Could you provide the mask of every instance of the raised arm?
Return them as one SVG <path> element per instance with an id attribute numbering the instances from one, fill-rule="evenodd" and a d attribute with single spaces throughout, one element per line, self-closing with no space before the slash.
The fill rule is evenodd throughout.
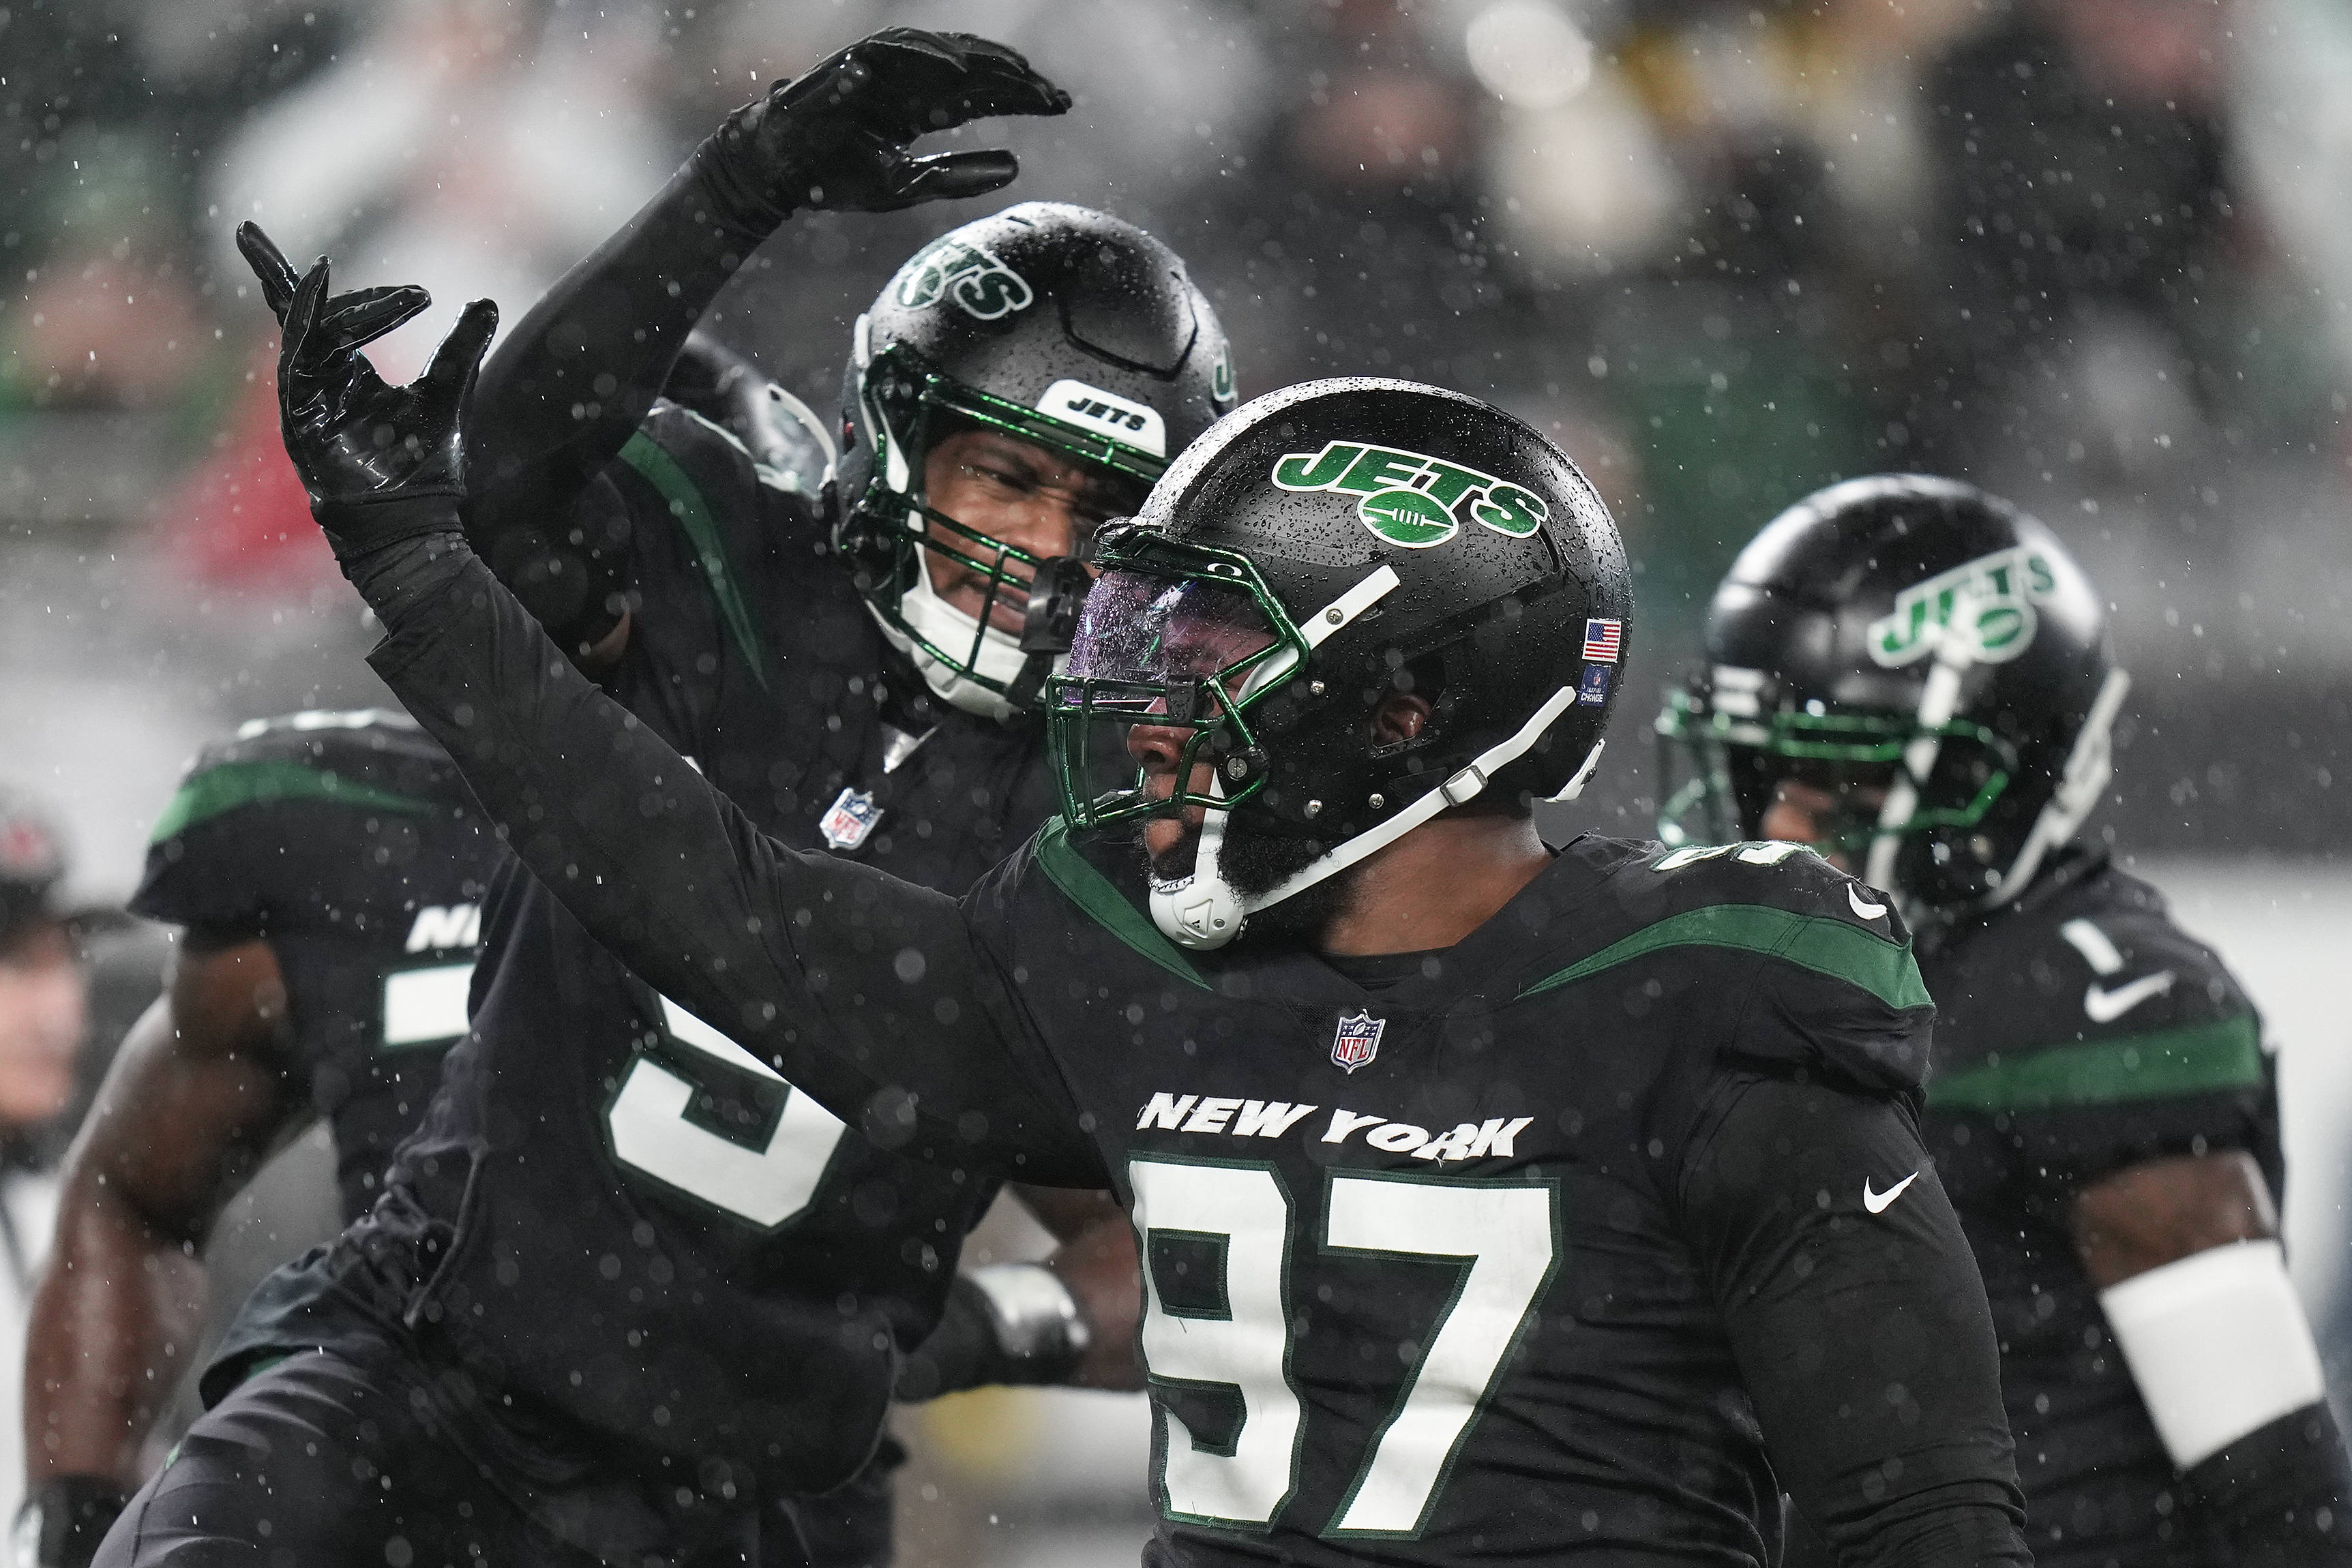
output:
<path id="1" fill-rule="evenodd" d="M 689 764 L 577 672 L 466 544 L 456 519 L 461 465 L 457 413 L 497 316 L 488 300 L 469 306 L 421 378 L 409 388 L 386 388 L 352 343 L 320 329 L 329 273 L 323 260 L 302 280 L 289 308 L 279 375 L 284 437 L 339 559 L 388 629 L 371 661 L 450 755 L 523 861 L 595 936 L 646 981 L 745 1045 L 845 1121 L 862 1118 L 883 1095 L 963 1148 L 1023 1156 L 1023 1178 L 1071 1185 L 1107 1185 L 1055 1075 L 1029 1049 L 1017 1009 L 953 899 L 822 853 L 792 851 L 765 837 Z"/>
<path id="2" fill-rule="evenodd" d="M 1963 1568 L 2030 1563 L 1990 1310 L 1973 1257 L 1901 1099 L 1846 1092 L 1822 1083 L 1759 1076 L 1733 1084 L 1720 1115 L 1686 1166 L 1682 1205 L 1718 1302 L 1776 1469 L 1808 1520 L 1852 1568 Z"/>
<path id="3" fill-rule="evenodd" d="M 465 436 L 468 489 L 463 510 L 473 543 L 567 651 L 594 667 L 620 654 L 627 533 L 594 507 L 575 517 L 594 476 L 618 455 L 664 387 L 692 328 L 738 267 L 794 212 L 819 210 L 878 212 L 983 194 L 1011 183 L 1019 168 L 1011 152 L 985 149 L 915 157 L 908 147 L 921 137 L 994 115 L 1059 115 L 1071 100 L 1013 50 L 970 35 L 890 27 L 853 44 L 729 115 L 667 184 L 614 235 L 572 268 L 516 323 L 483 368 Z M 282 322 L 298 275 L 255 225 L 245 224 L 237 241 Z M 423 293 L 376 289 L 330 301 L 390 311 Z"/>

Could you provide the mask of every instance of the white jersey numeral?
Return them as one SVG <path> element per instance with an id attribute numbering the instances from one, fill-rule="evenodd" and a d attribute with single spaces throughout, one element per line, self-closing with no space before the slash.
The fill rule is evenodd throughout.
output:
<path id="1" fill-rule="evenodd" d="M 1292 1206 L 1268 1167 L 1138 1160 L 1130 1162 L 1134 1222 L 1145 1250 L 1146 1312 L 1140 1336 L 1145 1362 L 1154 1380 L 1233 1386 L 1243 1400 L 1241 1425 L 1228 1451 L 1203 1446 L 1161 1401 L 1160 1441 L 1163 1508 L 1172 1517 L 1213 1522 L 1258 1524 L 1270 1521 L 1296 1486 L 1302 1419 L 1300 1403 L 1288 1380 L 1286 1281 Z M 1155 1231 L 1223 1242 L 1225 1311 L 1217 1316 L 1165 1308 L 1149 1260 L 1150 1235 Z"/>
<path id="2" fill-rule="evenodd" d="M 467 1008 L 475 961 L 469 957 L 449 962 L 418 964 L 387 970 L 382 978 L 379 1045 L 382 1050 L 395 1051 L 447 1044 L 464 1036 L 470 1025 Z"/>
<path id="3" fill-rule="evenodd" d="M 1553 1189 L 1549 1186 L 1452 1182 L 1336 1176 L 1330 1184 L 1325 1239 L 1331 1249 L 1461 1261 L 1467 1264 L 1450 1309 L 1435 1327 L 1394 1415 L 1374 1443 L 1367 1464 L 1329 1531 L 1333 1534 L 1412 1535 L 1421 1529 L 1434 1494 L 1535 1301 L 1550 1279 L 1558 1255 Z"/>
<path id="4" fill-rule="evenodd" d="M 1291 1322 L 1286 1263 L 1293 1207 L 1271 1167 L 1139 1158 L 1129 1162 L 1134 1221 L 1144 1250 L 1143 1356 L 1152 1383 L 1230 1387 L 1241 1396 L 1241 1421 L 1229 1444 L 1203 1446 L 1163 1399 L 1158 1402 L 1161 1506 L 1171 1518 L 1250 1526 L 1269 1522 L 1296 1489 L 1303 1432 L 1301 1404 L 1288 1376 Z M 1329 1251 L 1451 1261 L 1462 1266 L 1460 1281 L 1339 1509 L 1327 1536 L 1412 1536 L 1423 1528 L 1438 1490 L 1536 1301 L 1553 1276 L 1559 1252 L 1556 1191 L 1549 1183 L 1460 1181 L 1369 1175 L 1334 1176 L 1328 1186 L 1323 1242 Z M 1153 1235 L 1221 1244 L 1224 1305 L 1215 1313 L 1165 1306 L 1152 1261 Z"/>
<path id="5" fill-rule="evenodd" d="M 700 1084 L 643 1053 L 634 1059 L 605 1115 L 613 1153 L 619 1162 L 762 1228 L 774 1228 L 801 1213 L 810 1202 L 846 1128 L 840 1119 L 791 1085 L 765 1063 L 698 1018 L 664 997 L 665 1023 L 670 1040 L 727 1067 L 782 1086 L 785 1097 L 781 1114 L 763 1148 L 752 1148 L 685 1119 Z"/>

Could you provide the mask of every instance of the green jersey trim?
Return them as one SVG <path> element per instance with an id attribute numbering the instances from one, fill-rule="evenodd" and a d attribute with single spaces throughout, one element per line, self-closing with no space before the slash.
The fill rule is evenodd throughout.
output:
<path id="1" fill-rule="evenodd" d="M 1172 974 L 1205 990 L 1209 983 L 1182 954 L 1105 877 L 1069 843 L 1067 821 L 1058 816 L 1046 822 L 1035 840 L 1034 859 L 1048 879 L 1082 911 L 1138 954 Z"/>
<path id="2" fill-rule="evenodd" d="M 2265 1082 L 2265 1064 L 2254 1016 L 2244 1015 L 2169 1030 L 2019 1053 L 1930 1081 L 1926 1103 L 1936 1110 L 2014 1112 L 2101 1104 L 2256 1088 Z"/>
<path id="3" fill-rule="evenodd" d="M 186 779 L 165 808 L 151 831 L 150 843 L 161 843 L 199 824 L 239 807 L 283 800 L 315 800 L 404 814 L 429 815 L 438 810 L 433 803 L 347 779 L 331 771 L 284 759 L 223 762 Z"/>
<path id="4" fill-rule="evenodd" d="M 698 486 L 672 455 L 643 430 L 634 433 L 620 452 L 621 458 L 651 485 L 665 501 L 690 541 L 733 641 L 764 690 L 770 685 L 764 646 L 759 638 L 727 555 L 720 531 Z"/>
<path id="5" fill-rule="evenodd" d="M 1680 914 L 1654 924 L 1532 985 L 1519 994 L 1522 998 L 1583 980 L 1622 963 L 1673 946 L 1717 946 L 1758 953 L 1854 985 L 1894 1009 L 1904 1009 L 1932 1005 L 1910 948 L 1833 917 L 1807 915 L 1768 906 L 1723 904 Z"/>

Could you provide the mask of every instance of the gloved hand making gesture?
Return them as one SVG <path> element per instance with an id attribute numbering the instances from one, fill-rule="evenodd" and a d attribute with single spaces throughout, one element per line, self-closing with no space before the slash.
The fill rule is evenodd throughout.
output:
<path id="1" fill-rule="evenodd" d="M 321 256 L 284 297 L 278 390 L 283 440 L 310 499 L 313 513 L 343 561 L 395 539 L 455 528 L 463 476 L 459 411 L 499 320 L 497 307 L 487 298 L 468 304 L 419 378 L 405 387 L 389 387 L 360 351 L 430 304 L 426 291 L 411 287 L 365 289 L 331 298 L 329 262 Z M 274 309 L 290 270 L 264 235 L 247 224 L 237 237 Z"/>
<path id="2" fill-rule="evenodd" d="M 799 210 L 887 212 L 929 201 L 965 198 L 1000 189 L 1017 177 L 1018 159 L 1003 148 L 910 156 L 907 146 L 919 137 L 993 115 L 1061 115 L 1073 100 L 1009 47 L 971 35 L 893 27 L 860 39 L 732 113 L 695 154 L 706 179 L 741 221 L 775 224 Z"/>

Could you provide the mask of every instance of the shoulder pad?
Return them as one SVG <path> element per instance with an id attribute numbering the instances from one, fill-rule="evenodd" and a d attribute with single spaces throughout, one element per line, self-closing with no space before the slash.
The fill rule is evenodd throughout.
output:
<path id="1" fill-rule="evenodd" d="M 444 750 L 404 713 L 381 709 L 310 711 L 247 722 L 227 740 L 206 747 L 187 770 L 152 832 L 151 841 L 159 843 L 229 810 L 288 801 L 320 802 L 422 814 L 467 809 L 471 799 Z"/>
<path id="2" fill-rule="evenodd" d="M 2268 1078 L 2256 1009 L 2217 955 L 2171 921 L 2159 894 L 2139 881 L 2110 870 L 2050 902 L 1994 915 L 1929 959 L 1930 978 L 1944 1013 L 1938 1055 L 1944 1065 L 1930 1102 L 1957 1109 L 2031 1110 L 2259 1089 Z"/>
<path id="3" fill-rule="evenodd" d="M 1913 956 L 1910 934 L 1886 896 L 1833 868 L 1809 849 L 1786 843 L 1747 843 L 1667 851 L 1657 845 L 1596 845 L 1613 854 L 1605 886 L 1614 904 L 1603 917 L 1622 935 L 1528 990 L 1539 991 L 1666 948 L 1716 948 L 1754 954 L 1763 960 L 1725 1052 L 1729 1056 L 1823 1070 L 1880 1092 L 1915 1091 L 1925 1077 L 1934 1008 Z"/>
<path id="4" fill-rule="evenodd" d="M 1831 915 L 1848 921 L 1899 944 L 1908 944 L 1911 935 L 1891 898 L 1832 865 L 1809 846 L 1779 841 L 1751 841 L 1713 846 L 1694 846 L 1670 851 L 1653 844 L 1639 871 L 1625 873 L 1656 881 L 1660 895 L 1678 905 L 1719 902 L 1752 904 L 1803 915 Z"/>
<path id="5" fill-rule="evenodd" d="M 190 767 L 152 830 L 142 880 L 129 906 L 142 916 L 181 924 L 242 922 L 288 902 L 288 887 L 310 887 L 338 866 L 348 876 L 370 833 L 395 821 L 442 830 L 478 821 L 470 795 L 446 753 L 406 716 L 384 709 L 342 712 L 311 711 L 248 722 L 226 740 L 208 747 Z"/>

